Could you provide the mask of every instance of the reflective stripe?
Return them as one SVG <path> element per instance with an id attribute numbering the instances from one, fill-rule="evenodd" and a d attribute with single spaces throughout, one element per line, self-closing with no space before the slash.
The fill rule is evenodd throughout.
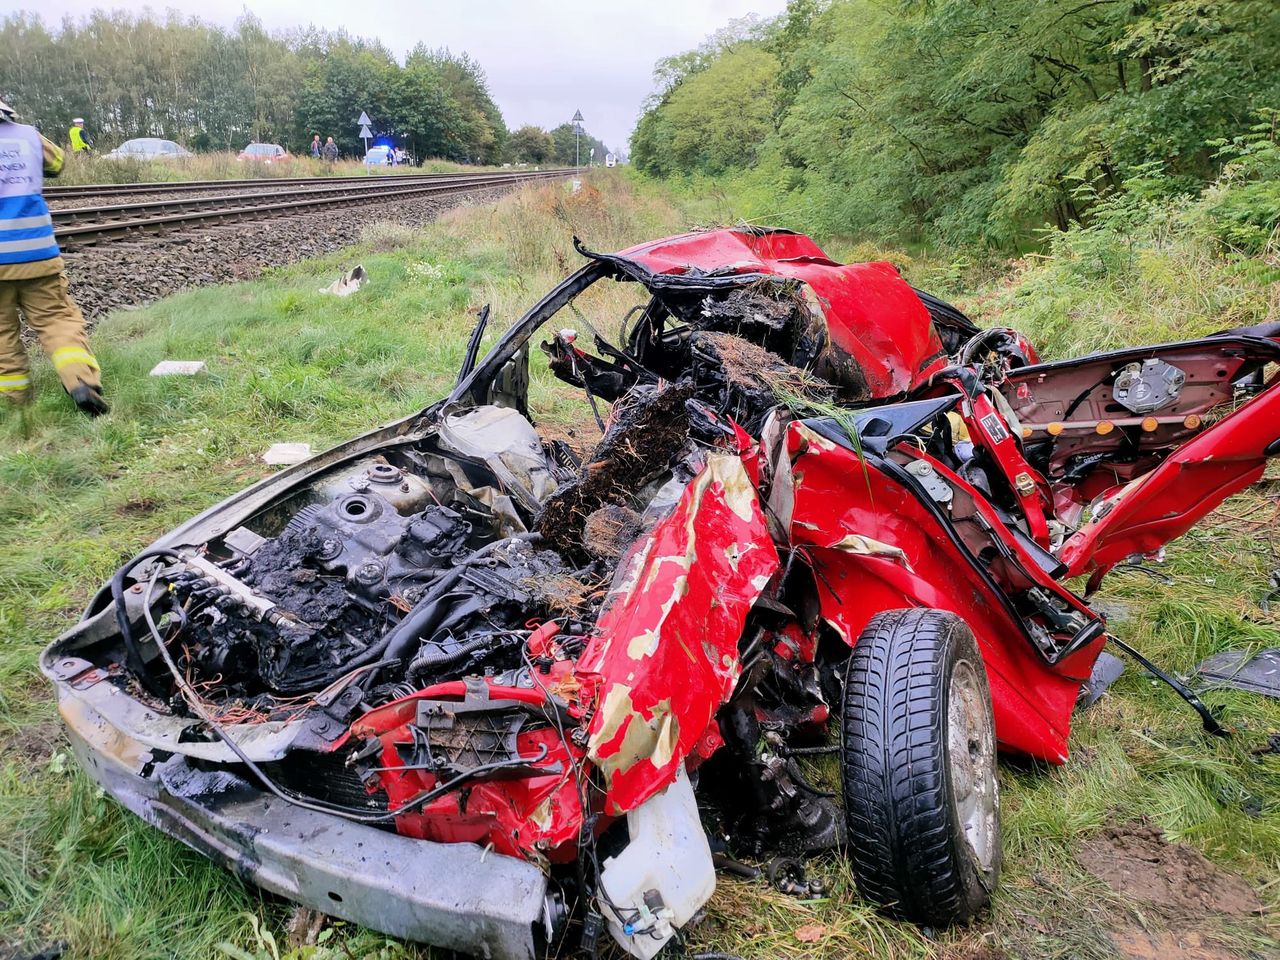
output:
<path id="1" fill-rule="evenodd" d="M 67 366 L 75 364 L 83 364 L 95 370 L 100 369 L 96 360 L 87 350 L 79 347 L 64 347 L 54 350 L 51 356 L 55 369 L 60 371 Z"/>
<path id="2" fill-rule="evenodd" d="M 27 239 L 0 241 L 0 254 L 37 250 L 50 246 L 52 239 L 49 235 L 32 237 Z"/>
<path id="3" fill-rule="evenodd" d="M 24 264 L 49 260 L 60 256 L 60 250 L 52 238 L 48 238 L 46 247 L 32 251 L 25 251 L 10 253 L 0 253 L 0 265 L 7 265 Z"/>
<path id="4" fill-rule="evenodd" d="M 0 155 L 3 159 L 4 177 L 0 179 L 0 264 L 35 262 L 59 256 L 59 252 L 48 207 L 41 194 L 47 143 L 34 128 L 23 124 L 0 122 Z"/>
<path id="5" fill-rule="evenodd" d="M 51 215 L 45 214 L 4 220 L 0 220 L 0 229 L 6 230 L 15 230 L 33 228 L 45 226 L 52 227 Z"/>
<path id="6" fill-rule="evenodd" d="M 0 392 L 8 392 L 24 390 L 28 388 L 31 382 L 28 375 L 18 375 L 0 376 Z"/>

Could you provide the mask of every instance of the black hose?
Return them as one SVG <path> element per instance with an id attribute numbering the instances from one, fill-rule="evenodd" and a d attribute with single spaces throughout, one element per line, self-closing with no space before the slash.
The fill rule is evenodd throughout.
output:
<path id="1" fill-rule="evenodd" d="M 509 546 L 517 541 L 532 543 L 542 539 L 537 533 L 524 533 L 492 542 L 479 548 L 452 570 L 437 579 L 409 613 L 379 641 L 339 669 L 339 673 L 345 673 L 355 666 L 360 666 L 377 659 L 403 660 L 411 644 L 422 639 L 428 630 L 433 630 L 442 614 L 440 602 L 462 578 L 467 568 L 490 554 L 500 546 Z"/>
<path id="2" fill-rule="evenodd" d="M 759 868 L 742 862 L 722 854 L 713 854 L 712 859 L 714 868 L 725 873 L 747 879 L 755 879 L 761 876 L 762 872 Z"/>
<path id="3" fill-rule="evenodd" d="M 808 782 L 799 768 L 794 759 L 787 758 L 785 762 L 785 770 L 797 788 L 806 793 L 818 798 L 834 798 L 835 794 L 821 789 Z"/>
<path id="4" fill-rule="evenodd" d="M 1107 634 L 1106 639 L 1117 646 L 1151 673 L 1169 686 L 1200 715 L 1204 730 L 1211 735 L 1226 738 L 1232 737 L 1232 732 L 1221 724 L 1207 706 L 1184 684 L 1171 674 L 1158 667 L 1132 646 L 1111 634 Z"/>
<path id="5" fill-rule="evenodd" d="M 799 747 L 787 746 L 777 747 L 775 752 L 784 757 L 836 754 L 840 752 L 841 746 L 834 745 L 810 746 L 803 746 Z"/>
<path id="6" fill-rule="evenodd" d="M 115 571 L 110 582 L 110 589 L 115 611 L 115 617 L 126 651 L 126 659 L 131 670 L 146 689 L 154 695 L 163 698 L 167 694 L 148 672 L 138 644 L 133 635 L 127 612 L 124 594 L 124 581 L 129 572 L 145 560 L 161 557 L 166 557 L 182 561 L 181 555 L 177 551 L 167 548 L 153 547 L 143 551 Z"/>
<path id="7" fill-rule="evenodd" d="M 464 641 L 448 651 L 428 641 L 410 664 L 406 674 L 410 679 L 430 669 L 442 669 L 488 646 L 492 639 L 490 635 L 484 635 Z M 469 602 L 463 603 L 460 609 L 450 609 L 447 615 L 448 620 L 455 622 L 483 609 L 487 604 L 487 598 L 482 595 L 472 595 Z M 441 623 L 433 626 L 433 633 L 439 633 L 445 624 Z M 442 602 L 436 605 L 436 612 L 444 608 L 443 600 L 448 598 L 442 598 Z M 420 635 L 424 639 L 427 635 L 425 628 Z"/>

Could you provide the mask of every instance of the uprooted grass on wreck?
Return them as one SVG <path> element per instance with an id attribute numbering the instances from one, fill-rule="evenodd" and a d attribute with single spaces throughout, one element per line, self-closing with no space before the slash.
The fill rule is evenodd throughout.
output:
<path id="1" fill-rule="evenodd" d="M 670 233 L 702 217 L 619 175 L 592 181 L 577 195 L 562 184 L 518 193 L 497 204 L 455 211 L 419 233 L 371 232 L 367 247 L 278 271 L 255 283 L 203 289 L 105 319 L 94 336 L 116 412 L 91 423 L 70 411 L 46 362 L 37 364 L 38 403 L 0 420 L 0 948 L 69 943 L 68 957 L 409 957 L 419 949 L 337 923 L 322 928 L 317 946 L 291 946 L 287 924 L 293 907 L 260 893 L 119 809 L 79 773 L 58 736 L 55 710 L 34 664 L 39 648 L 68 625 L 118 563 L 172 526 L 268 472 L 257 456 L 273 441 L 306 441 L 318 449 L 436 401 L 453 381 L 477 308 L 493 303 L 495 334 L 578 262 L 569 235 L 603 250 Z M 1133 670 L 1077 724 L 1071 762 L 1061 769 L 1003 765 L 1007 868 L 990 921 L 939 937 L 884 920 L 856 899 L 848 871 L 833 857 L 811 867 L 828 882 L 825 898 L 799 902 L 752 882 L 723 878 L 704 923 L 690 931 L 686 949 L 732 951 L 747 957 L 1110 957 L 1116 942 L 1193 930 L 1214 957 L 1274 956 L 1280 864 L 1280 754 L 1260 752 L 1280 726 L 1277 704 L 1240 694 L 1210 694 L 1240 735 L 1227 743 L 1204 737 L 1195 716 L 1152 680 Z M 1114 575 L 1104 595 L 1122 614 L 1116 628 L 1161 662 L 1182 672 L 1215 649 L 1277 645 L 1276 620 L 1257 605 L 1275 563 L 1274 488 L 1264 484 L 1230 503 L 1168 551 L 1167 584 L 1132 572 Z M 1091 344 L 1058 339 L 1048 321 L 1060 311 L 1087 320 L 1120 336 L 1154 316 L 1204 329 L 1208 315 L 1188 317 L 1181 305 L 1210 304 L 1228 282 L 1240 317 L 1273 311 L 1265 286 L 1243 287 L 1195 252 L 1196 273 L 1166 259 L 1193 253 L 1170 246 L 1135 259 L 1135 270 L 1180 272 L 1187 283 L 1206 286 L 1199 301 L 1184 285 L 1164 303 L 1154 282 L 1141 297 L 1124 277 L 1075 269 L 1069 250 L 1020 267 L 1013 278 L 968 301 L 989 322 L 1028 322 L 1054 355 Z M 1108 827 L 1146 820 L 1252 883 L 1271 913 L 1265 918 L 1143 903 L 1109 887 L 1075 860 L 1083 842 Z M 576 393 L 535 367 L 533 404 L 571 440 L 589 447 L 599 434 Z M 344 300 L 315 292 L 358 260 L 373 277 L 367 288 Z M 146 377 L 159 359 L 204 359 L 210 372 L 194 379 Z M 630 305 L 603 296 L 579 308 L 606 334 Z M 915 264 L 915 271 L 951 276 L 935 264 Z"/>

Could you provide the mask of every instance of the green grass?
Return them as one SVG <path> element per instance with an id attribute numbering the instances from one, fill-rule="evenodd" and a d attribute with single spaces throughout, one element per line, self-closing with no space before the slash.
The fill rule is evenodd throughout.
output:
<path id="1" fill-rule="evenodd" d="M 493 336 L 579 261 L 568 240 L 575 231 L 591 248 L 612 249 L 707 219 L 705 208 L 675 205 L 654 188 L 620 172 L 595 178 L 576 196 L 563 184 L 527 190 L 493 205 L 457 210 L 422 231 L 370 230 L 364 247 L 276 271 L 256 282 L 198 290 L 106 318 L 92 337 L 115 409 L 110 417 L 90 422 L 73 413 L 46 361 L 37 362 L 38 402 L 29 411 L 0 413 L 0 946 L 68 941 L 72 958 L 413 957 L 426 951 L 338 923 L 318 948 L 290 948 L 284 928 L 292 907 L 251 888 L 120 809 L 79 772 L 60 739 L 49 688 L 34 666 L 40 648 L 68 625 L 117 564 L 170 527 L 269 472 L 257 457 L 273 441 L 307 441 L 319 449 L 436 401 L 450 386 L 478 307 L 494 304 Z M 1102 825 L 1148 819 L 1254 883 L 1271 910 L 1262 920 L 1197 917 L 1196 926 L 1243 956 L 1276 956 L 1280 863 L 1280 756 L 1250 753 L 1280 727 L 1280 704 L 1239 694 L 1209 694 L 1240 734 L 1225 743 L 1203 735 L 1196 717 L 1168 692 L 1130 668 L 1112 693 L 1077 721 L 1067 766 L 1002 765 L 1007 870 L 990 919 L 966 931 L 934 935 L 887 921 L 857 900 L 848 871 L 837 857 L 818 861 L 811 869 L 829 882 L 827 898 L 802 903 L 744 881 L 722 879 L 705 922 L 689 932 L 687 948 L 735 951 L 748 958 L 973 957 L 986 945 L 1025 958 L 1113 956 L 1108 931 L 1143 922 L 1159 928 L 1165 920 L 1121 899 L 1074 863 L 1073 849 Z M 1121 632 L 1160 662 L 1181 672 L 1218 648 L 1280 644 L 1275 621 L 1256 606 L 1278 552 L 1272 516 L 1274 490 L 1259 486 L 1168 549 L 1169 586 L 1130 573 L 1112 576 L 1105 595 L 1132 605 Z M 1110 297 L 1112 323 L 1166 306 L 1128 291 L 1125 276 L 1052 281 L 1035 270 L 1069 270 L 1057 260 L 1019 267 L 1012 285 L 998 281 L 970 303 L 1002 323 L 1052 315 L 1042 296 L 1070 296 L 1069 304 Z M 581 405 L 535 365 L 532 405 L 545 416 L 581 426 Z M 372 282 L 347 300 L 316 291 L 357 261 L 367 266 Z M 604 329 L 630 304 L 625 292 L 607 289 L 581 309 Z M 210 373 L 194 379 L 145 376 L 163 358 L 207 360 Z M 953 266 L 917 259 L 915 269 L 947 277 Z M 1245 290 L 1239 316 L 1258 309 Z"/>

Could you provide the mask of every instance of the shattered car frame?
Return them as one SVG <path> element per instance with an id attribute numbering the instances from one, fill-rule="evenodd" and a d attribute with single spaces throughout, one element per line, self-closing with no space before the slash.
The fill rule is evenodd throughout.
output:
<path id="1" fill-rule="evenodd" d="M 42 659 L 79 761 L 125 807 L 263 888 L 391 934 L 492 957 L 533 957 L 563 942 L 595 953 L 606 930 L 632 956 L 651 958 L 713 893 L 715 855 L 802 855 L 845 843 L 861 892 L 897 916 L 934 925 L 966 921 L 987 903 L 1001 864 L 995 751 L 1065 762 L 1072 709 L 1109 632 L 1086 598 L 1115 564 L 1155 552 L 1261 473 L 1280 446 L 1280 329 L 1252 329 L 1047 363 L 1014 330 L 980 330 L 955 309 L 910 287 L 888 263 L 837 265 L 807 237 L 780 230 L 736 229 L 681 235 L 608 255 L 592 254 L 479 357 L 485 310 L 448 399 L 270 477 L 191 520 L 127 563 Z M 538 334 L 551 373 L 580 390 L 603 434 L 585 457 L 537 429 L 528 407 L 531 349 Z M 573 303 L 595 284 L 618 282 L 639 295 L 613 343 Z M 806 778 L 805 755 L 838 752 L 843 804 Z M 1087 574 L 1084 596 L 1067 582 Z"/>

